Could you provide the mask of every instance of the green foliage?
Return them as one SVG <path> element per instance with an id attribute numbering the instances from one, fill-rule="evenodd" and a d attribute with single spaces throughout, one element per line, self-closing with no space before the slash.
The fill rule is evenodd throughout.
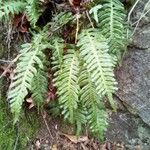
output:
<path id="1" fill-rule="evenodd" d="M 38 0 L 28 0 L 27 3 L 26 9 L 27 15 L 29 20 L 33 26 L 34 28 L 36 25 L 36 23 L 42 13 L 41 4 L 42 3 Z"/>
<path id="2" fill-rule="evenodd" d="M 32 26 L 32 27 L 36 27 L 36 23 L 42 13 L 41 2 L 38 0 L 17 0 L 15 1 L 8 0 L 4 1 L 3 3 L 3 0 L 0 4 L 2 5 L 0 8 L 0 20 L 8 20 L 16 14 L 22 13 L 26 14 L 28 19 L 30 22 Z"/>
<path id="3" fill-rule="evenodd" d="M 34 35 L 32 43 L 27 43 L 23 45 L 22 44 L 22 49 L 20 52 L 20 56 L 19 61 L 16 68 L 14 77 L 12 78 L 12 82 L 10 85 L 10 87 L 8 93 L 8 101 L 9 99 L 11 109 L 14 116 L 14 122 L 16 122 L 18 120 L 22 104 L 24 100 L 28 93 L 28 90 L 33 90 L 32 86 L 32 81 L 37 73 L 37 67 L 41 69 L 43 69 L 44 68 L 43 63 L 44 60 L 45 62 L 45 56 L 43 52 L 43 51 L 49 44 L 44 40 L 46 40 L 45 35 L 41 33 L 40 35 L 40 33 L 35 36 Z M 36 88 L 35 86 L 34 89 Z"/>
<path id="4" fill-rule="evenodd" d="M 3 19 L 7 20 L 14 16 L 14 14 L 19 14 L 19 13 L 24 11 L 24 7 L 26 6 L 26 3 L 18 0 L 18 1 L 5 0 L 4 3 L 2 0 L 0 3 L 1 7 L 0 5 L 0 20 Z"/>
<path id="5" fill-rule="evenodd" d="M 86 120 L 88 123 L 92 132 L 96 134 L 100 139 L 103 139 L 103 131 L 105 131 L 107 126 L 107 115 L 104 108 L 102 101 L 102 99 L 98 94 L 95 89 L 96 89 L 96 87 L 93 83 L 92 80 L 91 75 L 86 68 L 86 67 L 83 66 L 79 78 L 80 88 L 81 86 L 80 93 L 80 99 L 83 105 L 86 109 Z"/>
<path id="6" fill-rule="evenodd" d="M 34 102 L 38 107 L 39 108 L 43 105 L 44 101 L 46 98 L 48 86 L 47 74 L 45 70 L 40 68 L 37 70 L 37 72 L 33 78 L 32 80 L 31 87 L 32 97 Z"/>
<path id="7" fill-rule="evenodd" d="M 74 111 L 78 108 L 78 104 L 79 98 L 78 100 L 79 90 L 79 85 L 77 84 L 78 80 L 79 68 L 79 62 L 77 54 L 74 50 L 70 49 L 69 49 L 67 53 L 64 57 L 62 69 L 55 72 L 54 76 L 56 76 L 55 81 L 54 79 L 55 85 L 58 89 L 57 90 L 58 95 L 60 104 L 62 105 L 63 111 L 62 113 L 64 114 L 65 118 L 69 118 L 70 122 L 73 122 L 74 115 Z"/>
<path id="8" fill-rule="evenodd" d="M 125 34 L 124 17 L 125 19 L 124 9 L 122 3 L 118 0 L 102 0 L 100 1 L 94 1 L 94 3 L 88 4 L 88 7 L 92 18 L 87 22 L 88 17 L 84 15 L 85 13 L 79 14 L 82 16 L 77 15 L 73 15 L 73 13 L 67 11 L 59 12 L 59 9 L 52 12 L 53 16 L 52 20 L 41 31 L 37 29 L 33 35 L 31 43 L 26 43 L 23 45 L 19 55 L 19 59 L 8 93 L 8 99 L 10 103 L 11 111 L 14 116 L 14 122 L 18 121 L 22 106 L 22 105 L 28 94 L 32 94 L 31 96 L 38 108 L 44 105 L 44 101 L 46 97 L 48 83 L 47 70 L 51 71 L 52 81 L 57 89 L 57 97 L 61 113 L 64 117 L 64 119 L 76 124 L 77 128 L 77 134 L 81 133 L 82 125 L 87 125 L 91 131 L 101 139 L 103 139 L 103 133 L 107 127 L 107 114 L 103 100 L 107 98 L 115 111 L 116 108 L 112 94 L 117 90 L 117 84 L 113 73 L 116 63 L 114 58 L 120 58 L 122 51 L 125 47 L 126 43 Z M 3 15 L 4 18 L 19 12 L 25 12 L 32 27 L 32 29 L 36 27 L 36 23 L 43 10 L 41 1 L 36 0 L 24 1 L 14 1 L 26 6 L 22 8 L 20 7 L 13 9 L 12 5 L 10 5 L 8 10 L 0 8 L 0 10 L 7 16 Z M 92 23 L 93 28 L 90 29 L 91 21 L 97 21 Z M 49 59 L 51 64 L 51 65 L 45 61 Z M 46 48 L 49 48 L 49 52 L 47 52 Z M 7 7 L 3 3 L 3 7 Z M 78 36 L 75 35 L 79 32 Z"/>
<path id="9" fill-rule="evenodd" d="M 3 150 L 10 150 L 14 149 L 16 140 L 18 139 L 16 146 L 17 149 L 22 150 L 26 149 L 27 143 L 34 135 L 36 130 L 40 127 L 39 120 L 38 118 L 37 120 L 37 114 L 34 112 L 30 112 L 30 115 L 28 112 L 28 117 L 24 114 L 21 116 L 18 128 L 18 134 L 16 126 L 13 125 L 13 118 L 10 112 L 7 104 L 6 99 L 4 96 L 4 91 L 1 91 L 3 89 L 1 89 L 4 84 L 4 80 L 2 83 L 0 79 L 0 81 L 0 117 L 0 149 Z M 32 121 L 28 119 L 31 118 L 33 123 L 30 122 Z"/>
<path id="10" fill-rule="evenodd" d="M 125 25 L 125 16 L 124 7 L 122 3 L 118 0 L 102 0 L 101 2 L 102 6 L 102 10 L 101 8 L 98 13 L 99 18 L 99 22 L 98 25 L 100 28 L 102 33 L 108 40 L 110 54 L 114 54 L 115 57 L 116 55 L 119 60 L 121 58 L 122 50 L 124 50 L 126 42 L 125 44 L 125 40 L 126 34 Z"/>
<path id="11" fill-rule="evenodd" d="M 115 105 L 113 104 L 112 97 L 112 93 L 117 89 L 115 85 L 116 85 L 116 82 L 114 78 L 113 69 L 114 66 L 113 61 L 111 57 L 108 53 L 108 46 L 105 38 L 96 30 L 86 29 L 87 30 L 83 30 L 79 37 L 79 41 L 78 45 L 80 48 L 80 54 L 83 59 L 84 59 L 87 69 L 90 73 L 92 81 L 96 86 L 97 93 L 102 97 L 105 95 L 107 96 L 111 103 L 113 108 L 115 109 Z"/>

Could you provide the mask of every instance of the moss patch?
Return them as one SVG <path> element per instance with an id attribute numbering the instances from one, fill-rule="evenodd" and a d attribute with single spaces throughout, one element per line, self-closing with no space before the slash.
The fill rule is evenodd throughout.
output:
<path id="1" fill-rule="evenodd" d="M 31 112 L 31 111 L 24 114 L 22 116 L 18 125 L 19 126 L 14 126 L 13 123 L 13 119 L 11 113 L 10 114 L 8 103 L 7 103 L 5 98 L 2 95 L 2 91 L 0 88 L 0 149 L 9 150 L 15 149 L 16 150 L 23 150 L 26 148 L 27 144 L 34 135 L 39 128 L 40 126 L 39 120 L 37 117 L 37 116 L 36 112 Z M 2 81 L 0 81 L 0 87 L 2 87 Z M 32 120 L 32 124 L 31 122 L 30 120 Z"/>

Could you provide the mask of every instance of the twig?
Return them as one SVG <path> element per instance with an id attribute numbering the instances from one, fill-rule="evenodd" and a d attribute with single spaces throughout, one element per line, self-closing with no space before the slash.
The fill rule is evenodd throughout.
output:
<path id="1" fill-rule="evenodd" d="M 80 15 L 77 11 L 76 18 L 77 23 L 76 30 L 75 39 L 75 43 L 77 43 L 78 38 L 79 26 L 79 19 Z"/>
<path id="2" fill-rule="evenodd" d="M 130 21 L 131 15 L 135 8 L 139 2 L 141 0 L 137 0 L 133 6 L 128 14 L 128 24 Z"/>
<path id="3" fill-rule="evenodd" d="M 134 35 L 136 30 L 137 30 L 137 28 L 142 18 L 147 15 L 150 11 L 150 9 L 148 10 L 142 15 L 141 16 L 137 22 L 133 32 L 132 35 L 133 36 Z"/>
<path id="4" fill-rule="evenodd" d="M 93 29 L 94 29 L 94 26 L 92 21 L 89 15 L 88 11 L 86 11 L 86 14 L 88 18 Z"/>
<path id="5" fill-rule="evenodd" d="M 127 18 L 128 24 L 130 24 L 130 21 L 131 15 L 135 8 L 139 2 L 141 0 L 137 0 L 133 6 L 128 14 L 128 20 Z M 127 30 L 127 40 L 129 37 L 129 30 Z"/>
<path id="6" fill-rule="evenodd" d="M 42 116 L 47 129 L 49 134 L 52 139 L 54 139 L 52 135 L 49 127 L 46 119 L 45 120 L 46 117 L 45 116 L 47 115 L 42 113 Z"/>
<path id="7" fill-rule="evenodd" d="M 10 59 L 10 46 L 11 48 L 10 44 L 11 45 L 12 31 L 13 29 L 11 21 L 10 21 L 8 25 L 8 29 L 6 43 L 7 43 L 8 51 L 8 59 Z"/>
<path id="8" fill-rule="evenodd" d="M 4 75 L 5 77 L 5 75 L 7 72 L 18 59 L 21 55 L 19 55 L 13 60 L 12 60 L 8 66 L 1 75 L 0 77 L 1 79 Z"/>
<path id="9" fill-rule="evenodd" d="M 0 59 L 0 62 L 7 63 L 11 63 L 13 61 L 9 60 L 6 60 Z"/>

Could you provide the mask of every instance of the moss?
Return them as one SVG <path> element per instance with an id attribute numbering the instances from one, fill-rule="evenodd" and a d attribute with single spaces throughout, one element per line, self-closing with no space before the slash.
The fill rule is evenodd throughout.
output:
<path id="1" fill-rule="evenodd" d="M 29 112 L 25 115 L 26 114 L 23 114 L 19 122 L 18 127 L 14 126 L 13 123 L 13 119 L 11 114 L 9 111 L 8 103 L 7 103 L 5 98 L 4 97 L 2 98 L 1 88 L 0 89 L 0 150 L 10 150 L 14 149 L 16 142 L 16 150 L 23 150 L 26 148 L 27 144 L 34 135 L 39 127 L 40 127 L 36 112 Z M 32 124 L 31 121 L 30 121 L 32 118 Z M 0 86 L 1 87 L 1 83 Z"/>

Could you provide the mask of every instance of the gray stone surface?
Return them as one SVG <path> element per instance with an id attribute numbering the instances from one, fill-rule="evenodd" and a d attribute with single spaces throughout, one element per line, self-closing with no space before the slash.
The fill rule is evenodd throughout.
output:
<path id="1" fill-rule="evenodd" d="M 122 65 L 117 71 L 117 77 L 119 85 L 119 89 L 117 93 L 117 95 L 122 102 L 127 106 L 130 106 L 143 120 L 143 121 L 149 125 L 150 125 L 150 51 L 149 49 L 145 50 L 140 50 L 132 48 L 132 49 L 129 50 L 123 61 Z"/>
<path id="2" fill-rule="evenodd" d="M 126 149 L 130 150 L 134 150 L 136 145 L 140 145 L 140 150 L 150 150 L 150 11 L 146 16 L 142 18 L 136 31 L 134 35 L 132 43 L 129 47 L 127 52 L 123 59 L 121 66 L 116 69 L 116 75 L 118 82 L 118 86 L 119 88 L 114 97 L 118 102 L 119 110 L 111 115 L 109 119 L 110 125 L 106 134 L 107 140 L 118 141 L 122 141 L 126 144 Z M 140 17 L 143 11 L 144 7 L 148 0 L 143 0 L 138 4 L 133 13 L 131 19 L 132 23 L 136 22 Z M 145 11 L 150 10 L 150 2 L 145 10 Z"/>
<path id="3" fill-rule="evenodd" d="M 125 149 L 123 150 L 136 150 L 137 145 L 138 146 L 141 148 L 137 150 L 150 150 L 150 129 L 148 125 L 144 124 L 140 118 L 136 116 L 132 115 L 128 112 L 123 111 L 121 112 L 113 113 L 110 118 L 109 121 L 110 122 L 109 127 L 106 133 L 107 140 L 110 141 L 114 141 L 117 143 L 124 143 L 125 145 Z"/>

